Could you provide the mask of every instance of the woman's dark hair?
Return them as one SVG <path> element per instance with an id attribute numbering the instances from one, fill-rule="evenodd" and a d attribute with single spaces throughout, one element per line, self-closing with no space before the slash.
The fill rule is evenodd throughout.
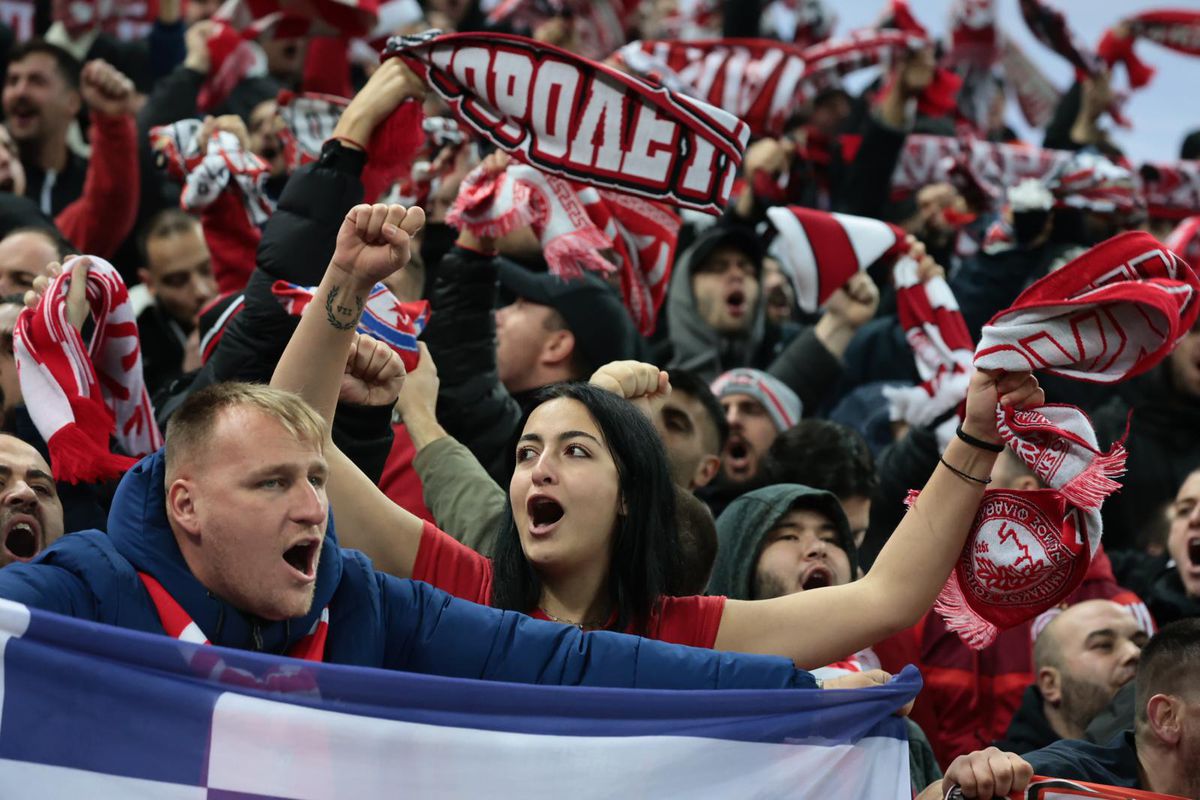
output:
<path id="1" fill-rule="evenodd" d="M 610 603 L 616 614 L 615 630 L 644 633 L 660 596 L 674 594 L 682 581 L 680 551 L 674 496 L 664 448 L 656 431 L 648 419 L 626 400 L 586 383 L 562 383 L 540 389 L 528 407 L 531 411 L 545 402 L 563 397 L 582 403 L 599 428 L 616 466 L 620 496 L 624 503 L 624 512 L 618 515 L 612 545 L 608 587 Z M 509 502 L 506 506 L 506 517 L 493 551 L 494 581 L 492 606 L 527 613 L 539 606 L 542 583 L 524 554 Z"/>

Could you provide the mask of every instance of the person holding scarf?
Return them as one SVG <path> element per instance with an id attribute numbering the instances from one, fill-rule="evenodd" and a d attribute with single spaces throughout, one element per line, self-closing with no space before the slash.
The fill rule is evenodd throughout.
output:
<path id="1" fill-rule="evenodd" d="M 996 404 L 1020 408 L 1042 404 L 1045 397 L 1030 373 L 976 373 L 972 376 L 961 436 L 951 441 L 939 466 L 865 578 L 849 585 L 761 601 L 735 601 L 712 597 L 675 598 L 672 538 L 676 535 L 669 497 L 653 495 L 671 487 L 664 455 L 648 419 L 610 397 L 575 385 L 552 387 L 534 405 L 514 449 L 518 461 L 510 485 L 511 520 L 487 569 L 462 557 L 449 566 L 460 575 L 474 571 L 473 598 L 587 629 L 609 628 L 647 634 L 682 631 L 696 637 L 684 643 L 740 652 L 784 655 L 801 667 L 821 667 L 911 625 L 930 607 L 958 559 L 998 449 Z M 393 394 L 397 364 L 384 346 L 352 333 L 366 289 L 405 265 L 400 251 L 390 246 L 420 210 L 384 205 L 352 208 L 339 233 L 337 248 L 310 312 L 304 316 L 273 377 L 272 386 L 298 391 L 330 422 L 339 394 L 365 398 Z M 390 501 L 327 441 L 331 467 L 331 498 L 346 542 L 367 551 L 381 568 L 405 577 L 414 575 L 423 550 L 441 534 Z M 617 382 L 623 395 L 643 404 L 670 389 L 665 374 L 631 369 Z M 342 388 L 348 355 L 357 364 L 367 364 L 361 383 Z"/>

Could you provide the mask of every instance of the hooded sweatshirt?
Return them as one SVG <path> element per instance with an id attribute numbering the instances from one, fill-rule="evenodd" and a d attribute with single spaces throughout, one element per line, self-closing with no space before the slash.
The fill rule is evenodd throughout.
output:
<path id="1" fill-rule="evenodd" d="M 756 565 L 765 537 L 789 511 L 796 509 L 812 510 L 822 514 L 832 521 L 837 531 L 840 546 L 846 551 L 853 570 L 857 561 L 851 529 L 837 497 L 829 492 L 797 484 L 776 484 L 746 493 L 730 504 L 717 520 L 718 550 L 708 588 L 709 594 L 724 595 L 729 599 L 753 600 L 753 579 Z"/>
<path id="2" fill-rule="evenodd" d="M 693 273 L 713 251 L 712 240 L 720 236 L 717 229 L 709 229 L 676 259 L 668 297 L 668 327 L 672 350 L 670 368 L 690 370 L 709 382 L 726 370 L 738 367 L 765 368 L 778 338 L 778 330 L 772 329 L 772 341 L 768 342 L 768 328 L 763 300 L 755 303 L 748 328 L 741 335 L 725 335 L 718 332 L 700 317 L 692 287 Z"/>
<path id="3" fill-rule="evenodd" d="M 458 600 L 425 584 L 376 572 L 362 553 L 339 548 L 331 519 L 322 547 L 312 608 L 304 617 L 272 622 L 247 615 L 207 590 L 189 571 L 166 518 L 164 499 L 165 460 L 161 450 L 138 463 L 120 482 L 109 518 L 107 534 L 90 530 L 65 536 L 28 564 L 13 564 L 0 571 L 0 597 L 53 612 L 149 633 L 164 634 L 155 606 L 137 574 L 142 570 L 157 579 L 215 645 L 282 654 L 306 634 L 326 606 L 330 613 L 324 660 L 329 663 L 380 667 L 447 676 L 543 684 L 682 689 L 743 688 L 800 688 L 814 686 L 812 677 L 784 658 L 723 653 L 680 647 L 607 632 L 584 633 L 571 626 L 542 622 Z"/>

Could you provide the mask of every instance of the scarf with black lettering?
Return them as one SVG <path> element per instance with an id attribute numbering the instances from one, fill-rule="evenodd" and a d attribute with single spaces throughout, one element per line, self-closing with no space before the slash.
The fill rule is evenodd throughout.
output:
<path id="1" fill-rule="evenodd" d="M 730 39 L 695 41 L 648 40 L 633 42 L 620 49 L 616 56 L 631 71 L 693 96 L 744 119 L 755 136 L 777 136 L 783 132 L 785 124 L 803 102 L 823 90 L 839 85 L 842 77 L 859 69 L 890 63 L 908 51 L 925 45 L 928 40 L 919 34 L 896 30 L 866 30 L 804 48 L 790 43 L 764 39 Z M 922 97 L 922 103 L 943 106 L 946 87 L 942 85 Z"/>
<path id="2" fill-rule="evenodd" d="M 1121 441 L 1102 451 L 1088 417 L 1076 406 L 1049 404 L 1025 410 L 996 406 L 997 427 L 1004 443 L 1048 488 L 1029 491 L 987 489 L 959 561 L 934 607 L 970 647 L 978 649 L 992 643 L 999 631 L 1026 621 L 1062 601 L 1079 585 L 1101 541 L 1101 503 L 1120 486 L 1116 480 L 1124 471 L 1125 453 Z M 1190 266 L 1147 233 L 1131 232 L 1109 239 L 1034 284 L 984 326 L 974 360 L 976 368 L 1009 372 L 1041 371 L 1071 379 L 1110 385 L 1145 372 L 1164 359 L 1195 322 L 1200 308 L 1200 283 Z"/>
<path id="3" fill-rule="evenodd" d="M 1087 782 L 1035 775 L 1025 789 L 1005 796 L 1005 800 L 1058 800 L 1062 799 L 1095 800 L 1182 800 L 1178 796 Z M 944 800 L 964 800 L 964 795 L 956 785 L 946 791 Z"/>
<path id="4" fill-rule="evenodd" d="M 418 36 L 391 38 L 383 57 L 399 56 L 449 105 L 456 115 L 485 139 L 539 170 L 601 189 L 610 189 L 716 215 L 726 206 L 751 129 L 733 114 L 696 99 L 654 88 L 611 67 L 523 37 L 495 34 L 444 34 L 434 30 Z"/>

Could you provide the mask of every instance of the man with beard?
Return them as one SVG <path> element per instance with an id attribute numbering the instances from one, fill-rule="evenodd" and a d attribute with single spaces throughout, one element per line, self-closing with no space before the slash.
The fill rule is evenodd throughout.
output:
<path id="1" fill-rule="evenodd" d="M 722 453 L 720 478 L 702 496 L 718 516 L 729 502 L 752 485 L 759 476 L 761 465 L 776 437 L 800 421 L 803 406 L 799 397 L 781 381 L 760 370 L 743 368 L 732 370 L 718 377 L 711 387 L 724 410 L 729 431 Z"/>
<path id="2" fill-rule="evenodd" d="M 966 799 L 1003 798 L 1025 789 L 1034 774 L 1154 792 L 1164 795 L 1200 800 L 1200 683 L 1195 678 L 1200 669 L 1200 619 L 1188 619 L 1163 627 L 1143 648 L 1135 682 L 1136 719 L 1133 730 L 1120 733 L 1106 744 L 1064 739 L 1022 756 L 992 747 L 959 757 L 947 770 L 944 781 L 934 782 L 920 795 L 919 800 L 936 800 L 954 785 L 960 786 Z"/>
<path id="3" fill-rule="evenodd" d="M 0 568 L 14 562 L 27 562 L 62 536 L 64 531 L 63 509 L 49 466 L 35 448 L 18 438 L 0 433 Z"/>
<path id="4" fill-rule="evenodd" d="M 200 366 L 196 330 L 197 318 L 201 310 L 216 294 L 210 254 L 199 220 L 178 209 L 167 209 L 151 219 L 141 239 L 141 250 L 146 267 L 139 269 L 139 276 L 155 301 L 138 316 L 139 337 L 142 347 L 144 378 L 151 397 L 175 378 Z"/>
<path id="5" fill-rule="evenodd" d="M 134 226 L 140 193 L 130 190 L 131 176 L 138 175 L 136 130 L 132 114 L 133 86 L 129 79 L 103 60 L 92 61 L 83 67 L 66 51 L 40 40 L 31 40 L 15 49 L 10 58 L 2 96 L 7 135 L 0 138 L 0 150 L 7 150 L 11 140 L 19 154 L 20 170 L 13 164 L 0 173 L 1 188 L 30 197 L 76 247 L 109 258 Z M 85 102 L 91 115 L 90 138 L 94 154 L 90 161 L 70 151 L 66 134 Z"/>
<path id="6" fill-rule="evenodd" d="M 1021 754 L 1046 746 L 1059 739 L 1080 739 L 1095 716 L 1102 711 L 1120 688 L 1133 680 L 1142 647 L 1149 637 L 1128 608 L 1108 600 L 1088 600 L 1069 607 L 1051 621 L 1038 635 L 1033 652 L 1035 682 L 1028 688 L 1004 738 L 996 744 L 1002 750 Z"/>

